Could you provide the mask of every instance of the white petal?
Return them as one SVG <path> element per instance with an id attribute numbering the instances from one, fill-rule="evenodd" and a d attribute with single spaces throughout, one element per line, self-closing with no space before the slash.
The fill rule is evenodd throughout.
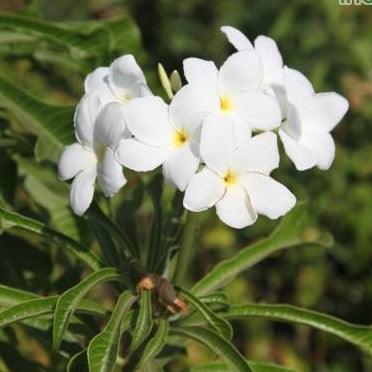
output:
<path id="1" fill-rule="evenodd" d="M 206 167 L 204 167 L 201 171 L 193 175 L 186 189 L 183 204 L 185 208 L 191 211 L 198 212 L 206 210 L 211 207 L 224 195 L 225 187 L 221 179 L 211 170 Z"/>
<path id="2" fill-rule="evenodd" d="M 71 185 L 70 194 L 70 200 L 71 206 L 75 214 L 81 216 L 89 207 L 92 201 L 94 193 L 94 185 L 96 177 L 96 166 L 94 165 L 84 170 L 77 175 L 73 181 Z"/>
<path id="3" fill-rule="evenodd" d="M 257 218 L 257 214 L 252 207 L 250 200 L 244 188 L 237 185 L 227 188 L 225 195 L 216 203 L 216 210 L 217 214 L 221 221 L 230 226 L 236 228 L 243 228 L 247 226 L 251 225 L 255 222 Z"/>
<path id="4" fill-rule="evenodd" d="M 79 141 L 83 144 L 92 146 L 93 142 L 93 138 L 94 124 L 97 117 L 102 108 L 102 103 L 100 97 L 95 93 L 86 93 L 81 99 L 78 105 L 77 105 L 74 117 L 74 124 L 76 136 Z"/>
<path id="5" fill-rule="evenodd" d="M 125 102 L 126 99 L 131 98 L 137 97 L 141 95 L 141 86 L 146 84 L 146 80 L 144 75 L 141 69 L 138 65 L 133 55 L 128 54 L 120 57 L 114 60 L 110 66 L 110 73 L 108 77 L 109 84 L 111 88 L 120 100 L 121 97 Z"/>
<path id="6" fill-rule="evenodd" d="M 215 115 L 209 115 L 204 121 L 201 133 L 200 154 L 207 166 L 219 174 L 223 174 L 229 167 L 230 161 L 233 151 L 237 146 L 236 139 L 235 141 L 233 120 Z"/>
<path id="7" fill-rule="evenodd" d="M 75 143 L 71 145 L 64 148 L 59 160 L 58 167 L 59 176 L 61 180 L 66 180 L 70 179 L 74 177 L 80 172 L 87 168 L 96 163 L 96 157 L 93 151 L 84 147 L 80 143 Z"/>
<path id="8" fill-rule="evenodd" d="M 297 109 L 294 105 L 289 102 L 287 102 L 286 113 L 286 120 L 280 125 L 281 129 L 285 131 L 290 137 L 296 141 L 299 141 L 301 137 L 302 131 L 302 124 L 300 115 Z"/>
<path id="9" fill-rule="evenodd" d="M 85 93 L 96 93 L 100 98 L 103 104 L 115 101 L 117 100 L 113 94 L 108 84 L 108 80 L 109 68 L 107 67 L 97 67 L 94 71 L 87 75 L 84 83 Z"/>
<path id="10" fill-rule="evenodd" d="M 296 104 L 300 103 L 305 98 L 310 97 L 314 95 L 314 90 L 312 85 L 310 81 L 300 72 L 294 69 L 286 67 L 285 65 L 284 70 L 284 81 L 288 100 Z"/>
<path id="11" fill-rule="evenodd" d="M 217 111 L 219 104 L 219 100 L 216 87 L 205 82 L 203 83 L 194 83 L 188 84 L 182 87 L 173 98 L 172 102 L 170 104 L 169 109 L 170 119 L 173 126 L 178 129 L 183 129 L 185 128 L 192 133 L 202 122 L 206 115 Z"/>
<path id="12" fill-rule="evenodd" d="M 271 171 L 279 166 L 279 153 L 277 143 L 277 136 L 271 132 L 266 132 L 255 136 L 241 144 L 234 152 L 233 168 L 243 172 L 252 171 L 260 172 L 266 174 L 270 174 Z"/>
<path id="13" fill-rule="evenodd" d="M 271 96 L 260 91 L 251 91 L 241 94 L 236 101 L 236 110 L 248 125 L 253 129 L 263 130 L 265 131 L 274 129 L 280 125 L 281 121 L 282 115 L 278 101 Z"/>
<path id="14" fill-rule="evenodd" d="M 171 139 L 172 129 L 169 122 L 168 111 L 168 105 L 159 97 L 150 96 L 141 98 L 134 99 L 127 104 L 126 109 L 126 118 L 128 127 L 132 134 L 136 136 L 141 141 L 150 145 L 163 146 L 167 146 L 171 144 Z"/>
<path id="15" fill-rule="evenodd" d="M 218 71 L 216 66 L 214 62 L 205 60 L 198 58 L 190 57 L 192 58 L 186 58 L 183 62 L 184 76 L 185 74 L 186 79 L 189 83 L 194 82 L 203 82 L 201 81 L 207 82 L 210 84 L 217 84 L 217 77 Z"/>
<path id="16" fill-rule="evenodd" d="M 226 95 L 230 94 L 235 95 L 247 90 L 260 88 L 262 84 L 263 74 L 262 63 L 258 53 L 253 50 L 245 50 L 233 54 L 227 59 L 221 67 L 218 75 L 220 95 Z"/>
<path id="17" fill-rule="evenodd" d="M 257 173 L 247 173 L 244 177 L 244 184 L 253 206 L 258 213 L 266 216 L 272 219 L 275 219 L 287 213 L 291 209 L 292 209 L 296 202 L 296 197 L 283 185 L 268 176 Z"/>
<path id="18" fill-rule="evenodd" d="M 325 170 L 329 169 L 334 159 L 335 153 L 335 145 L 334 141 L 332 137 L 329 133 L 313 132 L 304 132 L 302 142 L 310 149 L 312 150 L 316 158 L 316 164 L 320 169 Z"/>
<path id="19" fill-rule="evenodd" d="M 120 188 L 124 186 L 127 181 L 123 174 L 122 167 L 115 158 L 114 152 L 110 147 L 106 147 L 105 155 L 103 159 L 97 166 L 97 176 L 98 182 L 103 192 L 106 197 L 111 197 L 118 192 Z"/>
<path id="20" fill-rule="evenodd" d="M 154 169 L 163 163 L 168 157 L 170 152 L 169 148 L 163 147 L 159 147 L 146 144 L 134 138 L 132 139 L 124 139 L 120 141 L 117 151 L 117 157 L 119 162 L 126 167 L 133 170 L 138 171 L 150 171 Z"/>
<path id="21" fill-rule="evenodd" d="M 174 150 L 167 160 L 163 163 L 163 173 L 165 180 L 176 187 L 181 191 L 184 191 L 190 180 L 197 170 L 199 164 L 199 160 L 192 152 L 188 145 L 181 146 L 181 148 Z"/>
<path id="22" fill-rule="evenodd" d="M 347 100 L 342 96 L 334 92 L 327 92 L 325 93 L 320 93 L 315 95 L 312 100 L 308 100 L 308 105 L 304 108 L 304 112 L 302 112 L 303 119 L 308 127 L 316 130 L 329 132 L 342 120 L 348 109 L 349 105 Z"/>
<path id="23" fill-rule="evenodd" d="M 234 123 L 233 124 L 233 128 L 234 136 L 236 143 L 237 146 L 246 141 L 250 139 L 252 135 L 251 129 L 249 125 L 239 117 L 239 118 L 234 117 L 236 118 L 233 118 Z"/>
<path id="24" fill-rule="evenodd" d="M 261 35 L 256 38 L 254 42 L 255 50 L 258 51 L 261 56 L 263 66 L 264 76 L 267 75 L 267 83 L 270 82 L 270 76 L 276 74 L 282 70 L 283 66 L 283 62 L 282 57 L 278 49 L 277 45 L 275 41 L 269 37 Z"/>
<path id="25" fill-rule="evenodd" d="M 220 29 L 226 36 L 229 41 L 238 51 L 240 50 L 249 49 L 253 49 L 253 46 L 249 40 L 242 32 L 235 28 L 230 26 L 222 26 Z"/>
<path id="26" fill-rule="evenodd" d="M 102 87 L 106 85 L 105 80 L 107 77 L 109 73 L 109 68 L 107 67 L 99 67 L 86 76 L 86 78 L 84 82 L 84 86 L 85 90 L 86 93 L 92 91 L 102 89 Z"/>
<path id="27" fill-rule="evenodd" d="M 292 160 L 296 167 L 296 169 L 301 171 L 309 169 L 315 166 L 317 161 L 316 156 L 312 150 L 306 146 L 300 141 L 296 141 L 289 136 L 281 129 L 279 131 L 279 135 L 283 143 L 285 151 L 289 158 Z"/>
<path id="28" fill-rule="evenodd" d="M 111 146 L 113 150 L 115 150 L 120 140 L 123 136 L 126 128 L 125 113 L 125 109 L 123 105 L 119 103 L 115 102 L 111 102 L 106 105 L 98 116 L 95 123 L 94 130 L 94 145 L 95 147 L 101 144 L 107 145 Z"/>

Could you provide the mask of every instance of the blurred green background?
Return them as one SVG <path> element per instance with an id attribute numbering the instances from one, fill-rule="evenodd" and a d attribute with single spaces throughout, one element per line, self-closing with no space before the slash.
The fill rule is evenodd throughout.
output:
<path id="1" fill-rule="evenodd" d="M 155 70 L 161 61 L 167 70 L 182 69 L 182 58 L 193 56 L 214 60 L 220 65 L 232 50 L 219 30 L 221 25 L 232 25 L 240 29 L 252 40 L 259 34 L 271 35 L 277 42 L 286 64 L 302 71 L 311 79 L 317 91 L 334 90 L 346 96 L 350 103 L 350 109 L 342 123 L 333 133 L 337 144 L 336 158 L 331 169 L 325 172 L 314 169 L 299 173 L 283 155 L 282 166 L 274 175 L 291 189 L 299 198 L 308 201 L 313 225 L 330 231 L 335 239 L 335 245 L 329 249 L 314 247 L 292 249 L 278 254 L 259 264 L 228 286 L 227 293 L 233 303 L 257 301 L 290 303 L 333 314 L 351 322 L 367 324 L 372 323 L 372 41 L 372 6 L 339 6 L 337 0 L 209 0 L 62 0 L 0 0 L 0 10 L 25 13 L 60 22 L 76 22 L 128 15 L 135 21 L 141 34 L 142 46 L 119 50 L 115 54 L 133 53 L 142 64 L 154 91 L 161 91 Z M 33 137 L 14 119 L 10 124 L 0 114 L 0 186 L 1 198 L 26 214 L 32 215 L 73 236 L 89 237 L 81 221 L 77 223 L 67 207 L 67 186 L 56 181 L 55 167 L 46 162 L 36 163 L 33 159 Z M 235 343 L 249 359 L 277 362 L 304 371 L 372 371 L 372 365 L 361 352 L 341 340 L 307 328 L 251 319 L 244 323 L 235 324 Z M 0 70 L 34 95 L 46 101 L 63 104 L 76 103 L 82 93 L 84 73 L 77 67 L 72 74 L 41 50 L 35 52 L 24 40 L 9 47 L 8 40 L 0 39 Z M 0 237 L 0 283 L 48 293 L 45 277 L 53 277 L 53 288 L 66 288 L 78 279 L 78 273 L 73 270 L 56 272 L 47 254 L 24 262 L 22 254 L 32 243 L 19 236 L 5 234 Z M 202 215 L 198 250 L 193 272 L 194 278 L 198 278 L 222 258 L 230 257 L 241 246 L 269 233 L 277 223 L 261 217 L 254 227 L 235 232 L 218 222 L 212 211 Z M 20 349 L 27 357 L 42 363 L 45 356 L 40 345 L 24 346 L 21 342 Z M 203 348 L 190 344 L 190 364 L 206 361 L 211 357 Z M 39 260 L 46 261 L 45 268 L 32 283 L 24 272 L 38 268 Z M 147 221 L 152 213 L 144 207 L 137 218 Z M 182 370 L 183 362 L 179 361 L 170 367 L 172 371 Z M 21 275 L 16 265 L 25 266 Z M 57 257 L 52 257 L 53 263 L 62 261 Z M 112 201 L 118 205 L 121 195 Z M 12 249 L 17 244 L 17 253 Z M 11 140 L 18 146 L 12 147 Z"/>

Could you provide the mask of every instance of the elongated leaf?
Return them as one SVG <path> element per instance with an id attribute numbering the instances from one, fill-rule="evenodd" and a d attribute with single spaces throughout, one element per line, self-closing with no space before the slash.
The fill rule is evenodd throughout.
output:
<path id="1" fill-rule="evenodd" d="M 296 372 L 295 370 L 274 364 L 249 361 L 247 361 L 253 372 Z M 222 363 L 210 363 L 210 364 L 198 367 L 194 367 L 190 369 L 190 372 L 230 372 L 231 370 L 226 364 Z"/>
<path id="2" fill-rule="evenodd" d="M 138 364 L 138 367 L 144 366 L 147 363 L 152 359 L 154 359 L 162 350 L 166 343 L 168 334 L 169 326 L 169 322 L 165 319 L 161 319 L 157 330 L 154 336 L 147 344 L 144 350 L 141 358 Z"/>
<path id="3" fill-rule="evenodd" d="M 221 318 L 217 315 L 205 304 L 186 290 L 178 288 L 179 295 L 186 299 L 190 303 L 201 313 L 209 325 L 219 334 L 227 340 L 231 340 L 233 333 L 232 326 L 225 319 Z"/>
<path id="4" fill-rule="evenodd" d="M 58 245 L 72 253 L 84 261 L 90 267 L 95 270 L 99 269 L 100 263 L 99 258 L 87 250 L 86 248 L 76 241 L 58 232 L 51 229 L 40 222 L 13 212 L 7 211 L 0 208 L 0 229 L 8 229 L 14 227 L 19 227 L 37 234 L 49 240 L 49 241 Z"/>
<path id="5" fill-rule="evenodd" d="M 88 364 L 87 355 L 87 349 L 83 349 L 83 350 L 73 356 L 69 361 L 67 367 L 67 372 L 82 372 L 87 370 L 87 362 Z"/>
<path id="6" fill-rule="evenodd" d="M 5 306 L 9 306 L 23 302 L 39 298 L 41 297 L 33 293 L 21 290 L 3 285 L 0 285 L 0 305 Z"/>
<path id="7" fill-rule="evenodd" d="M 163 189 L 163 179 L 162 174 L 156 174 L 151 180 L 149 184 L 146 188 L 151 198 L 153 206 L 154 211 L 149 244 L 147 255 L 147 262 L 146 267 L 148 272 L 154 272 L 155 268 L 161 263 L 157 262 L 162 258 L 161 249 L 162 214 L 161 197 Z"/>
<path id="8" fill-rule="evenodd" d="M 7 13 L 0 13 L 0 27 L 4 28 L 5 27 L 27 34 L 33 34 L 38 36 L 53 43 L 56 43 L 70 49 L 80 56 L 82 57 L 101 52 L 104 49 L 105 43 L 108 44 L 108 35 L 100 30 L 86 37 L 63 26 L 58 24 L 23 15 L 18 15 Z"/>
<path id="9" fill-rule="evenodd" d="M 226 295 L 224 292 L 216 292 L 203 296 L 199 297 L 199 300 L 205 304 L 209 305 L 210 306 L 217 307 L 220 309 L 225 309 L 229 307 L 230 305 Z"/>
<path id="10" fill-rule="evenodd" d="M 53 327 L 53 348 L 55 351 L 59 349 L 66 328 L 75 308 L 80 302 L 82 299 L 92 287 L 101 282 L 106 281 L 119 280 L 120 276 L 116 270 L 112 268 L 105 268 L 95 272 L 73 287 L 68 290 L 59 297 L 55 309 Z"/>
<path id="11" fill-rule="evenodd" d="M 152 315 L 151 292 L 150 290 L 144 290 L 141 294 L 140 304 L 140 308 L 135 328 L 133 332 L 131 344 L 128 352 L 132 352 L 136 349 L 143 343 L 150 333 L 153 325 Z"/>
<path id="12" fill-rule="evenodd" d="M 307 218 L 305 205 L 299 202 L 283 219 L 279 225 L 269 237 L 242 249 L 233 257 L 219 263 L 192 288 L 193 295 L 203 295 L 222 287 L 231 281 L 239 274 L 276 251 L 297 246 L 300 244 L 309 244 L 328 245 L 331 243 L 329 235 L 325 237 L 315 234 L 308 236 L 305 230 L 307 226 Z"/>
<path id="13" fill-rule="evenodd" d="M 248 371 L 252 371 L 247 362 L 244 358 L 234 346 L 228 341 L 216 333 L 208 329 L 200 327 L 193 326 L 191 327 L 187 327 L 171 329 L 170 333 L 171 335 L 182 336 L 193 339 L 198 342 L 205 345 L 213 351 L 217 355 L 229 366 L 231 371 L 242 371 L 246 372 Z"/>
<path id="14" fill-rule="evenodd" d="M 8 325 L 12 323 L 26 319 L 53 313 L 55 306 L 57 302 L 58 296 L 51 296 L 49 297 L 42 297 L 33 299 L 10 306 L 0 311 L 0 328 Z M 91 301 L 84 300 L 77 308 L 78 312 L 101 316 L 106 314 L 106 310 L 97 304 Z"/>
<path id="15" fill-rule="evenodd" d="M 125 313 L 129 310 L 136 298 L 136 297 L 132 295 L 130 291 L 125 291 L 119 298 L 116 304 L 111 317 L 106 327 L 102 332 L 92 339 L 88 347 L 88 362 L 90 371 L 99 372 L 107 372 L 112 371 L 117 358 L 118 346 L 120 335 L 120 326 Z"/>
<path id="16" fill-rule="evenodd" d="M 292 305 L 278 304 L 271 305 L 267 304 L 248 304 L 250 305 L 233 306 L 226 312 L 221 315 L 226 319 L 232 320 L 239 319 L 245 319 L 251 317 L 258 317 L 287 322 L 291 322 L 308 325 L 313 327 L 338 336 L 347 341 L 360 347 L 367 352 L 372 355 L 372 326 L 364 326 L 352 324 L 332 316 L 314 311 L 293 306 Z"/>
<path id="17" fill-rule="evenodd" d="M 53 106 L 42 102 L 31 96 L 21 89 L 10 82 L 0 75 L 0 105 L 13 112 L 19 119 L 27 124 L 27 128 L 32 130 L 36 135 L 44 138 L 48 143 L 48 148 L 54 150 L 48 153 L 45 157 L 39 152 L 39 161 L 45 158 L 51 161 L 57 161 L 60 152 L 66 144 L 74 142 L 73 124 L 72 126 L 74 109 L 70 107 Z"/>

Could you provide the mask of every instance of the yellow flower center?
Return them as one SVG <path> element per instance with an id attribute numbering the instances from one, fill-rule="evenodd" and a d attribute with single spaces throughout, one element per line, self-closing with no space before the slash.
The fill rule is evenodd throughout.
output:
<path id="1" fill-rule="evenodd" d="M 131 94 L 127 93 L 126 93 L 120 97 L 120 99 L 123 103 L 127 103 L 129 101 L 133 98 L 134 98 Z"/>
<path id="2" fill-rule="evenodd" d="M 105 155 L 106 147 L 104 144 L 99 144 L 95 149 L 95 153 L 97 158 L 97 162 L 98 160 L 99 162 L 103 160 Z"/>
<path id="3" fill-rule="evenodd" d="M 187 142 L 189 137 L 187 132 L 183 129 L 182 130 L 178 130 L 174 131 L 173 138 L 172 143 L 173 141 L 173 146 L 177 148 L 182 146 Z"/>
<path id="4" fill-rule="evenodd" d="M 222 95 L 220 98 L 220 108 L 222 112 L 226 114 L 227 113 L 233 109 L 235 105 L 234 104 L 232 100 L 226 95 Z"/>
<path id="5" fill-rule="evenodd" d="M 237 181 L 238 176 L 237 175 L 234 171 L 230 170 L 224 175 L 223 180 L 224 182 L 226 187 L 229 187 L 234 185 Z"/>

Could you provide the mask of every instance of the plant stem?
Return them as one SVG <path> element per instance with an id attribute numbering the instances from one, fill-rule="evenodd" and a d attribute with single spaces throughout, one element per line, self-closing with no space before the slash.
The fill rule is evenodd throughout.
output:
<path id="1" fill-rule="evenodd" d="M 184 228 L 181 241 L 180 248 L 178 254 L 177 263 L 173 282 L 178 285 L 182 284 L 186 274 L 188 268 L 193 256 L 194 252 L 194 244 L 196 233 L 198 226 L 198 217 L 197 213 L 187 212 L 186 222 Z"/>

